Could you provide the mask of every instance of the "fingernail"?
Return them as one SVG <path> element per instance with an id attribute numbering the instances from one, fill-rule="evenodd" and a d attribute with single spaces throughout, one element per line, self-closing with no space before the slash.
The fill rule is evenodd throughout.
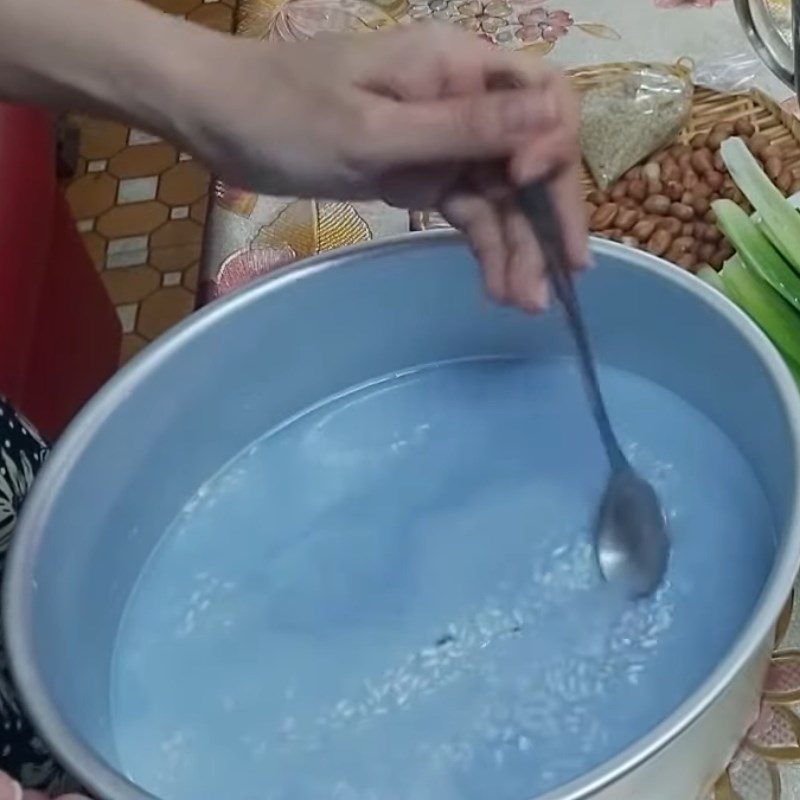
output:
<path id="1" fill-rule="evenodd" d="M 549 285 L 544 281 L 540 286 L 538 294 L 539 307 L 541 311 L 545 311 L 550 307 L 551 295 Z"/>
<path id="2" fill-rule="evenodd" d="M 485 294 L 492 303 L 499 305 L 505 305 L 507 301 L 504 289 L 500 284 L 496 284 L 492 281 L 484 280 L 484 286 Z"/>
<path id="3" fill-rule="evenodd" d="M 540 313 L 547 310 L 550 304 L 550 293 L 548 284 L 545 282 L 539 282 L 526 293 L 523 304 L 525 309 L 533 313 Z"/>

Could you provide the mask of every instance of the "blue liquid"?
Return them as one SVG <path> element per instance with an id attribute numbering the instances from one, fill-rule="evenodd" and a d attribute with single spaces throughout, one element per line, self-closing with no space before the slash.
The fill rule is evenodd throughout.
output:
<path id="1" fill-rule="evenodd" d="M 121 624 L 113 667 L 112 712 L 120 761 L 133 781 L 166 800 L 527 800 L 600 764 L 652 729 L 692 693 L 726 653 L 752 610 L 774 557 L 774 523 L 763 492 L 742 455 L 709 420 L 668 391 L 631 374 L 604 369 L 601 377 L 618 433 L 635 466 L 655 484 L 668 512 L 674 545 L 668 580 L 655 597 L 635 604 L 618 597 L 597 575 L 590 544 L 591 519 L 608 471 L 573 365 L 480 361 L 433 367 L 361 389 L 311 410 L 260 440 L 209 481 L 178 515 L 140 577 Z"/>

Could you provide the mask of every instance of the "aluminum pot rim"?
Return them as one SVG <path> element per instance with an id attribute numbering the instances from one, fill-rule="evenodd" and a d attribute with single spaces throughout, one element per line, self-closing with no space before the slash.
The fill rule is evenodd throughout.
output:
<path id="1" fill-rule="evenodd" d="M 735 9 L 741 25 L 749 42 L 761 60 L 775 77 L 779 79 L 782 83 L 797 92 L 796 87 L 795 71 L 789 69 L 781 61 L 775 49 L 780 49 L 780 43 L 772 44 L 766 41 L 762 33 L 758 29 L 752 7 L 752 0 L 734 0 Z M 797 64 L 800 53 L 793 53 L 792 58 L 797 70 Z M 797 39 L 797 32 L 793 22 L 793 39 Z M 776 36 L 782 41 L 780 34 L 775 31 Z M 789 50 L 787 45 L 787 55 Z"/>
<path id="2" fill-rule="evenodd" d="M 341 269 L 359 262 L 377 252 L 410 248 L 450 246 L 463 240 L 459 234 L 450 230 L 436 230 L 384 239 L 338 250 L 274 272 L 203 308 L 179 324 L 119 371 L 79 414 L 55 446 L 26 501 L 10 551 L 3 590 L 3 619 L 11 671 L 24 705 L 36 727 L 60 763 L 90 791 L 107 800 L 163 800 L 138 787 L 106 763 L 71 732 L 48 693 L 37 666 L 32 625 L 33 570 L 52 503 L 70 468 L 79 458 L 85 444 L 113 412 L 118 402 L 130 394 L 143 376 L 148 374 L 198 332 L 286 285 L 332 268 Z M 537 800 L 585 800 L 636 769 L 672 742 L 707 710 L 743 670 L 770 633 L 791 591 L 800 562 L 800 396 L 790 372 L 771 342 L 741 310 L 705 283 L 655 257 L 610 241 L 592 240 L 593 253 L 620 257 L 630 268 L 643 269 L 655 277 L 685 290 L 727 321 L 733 330 L 743 337 L 770 374 L 792 434 L 795 466 L 794 499 L 785 537 L 751 617 L 730 650 L 695 692 L 649 733 L 595 769 L 541 797 Z"/>

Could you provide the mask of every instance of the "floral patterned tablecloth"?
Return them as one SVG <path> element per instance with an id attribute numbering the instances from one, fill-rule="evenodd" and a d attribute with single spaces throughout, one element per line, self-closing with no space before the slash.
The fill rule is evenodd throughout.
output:
<path id="1" fill-rule="evenodd" d="M 476 32 L 500 46 L 542 54 L 566 68 L 615 61 L 640 60 L 670 62 L 689 57 L 700 69 L 729 57 L 752 53 L 738 24 L 731 0 L 436 0 L 244 0 L 238 33 L 268 40 L 299 40 L 332 30 L 368 31 L 427 18 L 444 20 Z M 201 295 L 207 301 L 255 277 L 300 258 L 342 246 L 410 231 L 410 215 L 379 203 L 344 203 L 258 196 L 218 185 L 207 228 Z M 708 800 L 800 800 L 800 603 L 789 604 L 781 625 L 760 716 L 736 759 L 715 787 Z M 753 60 L 752 83 L 796 110 L 789 92 Z"/>
<path id="2" fill-rule="evenodd" d="M 683 2 L 679 0 L 243 0 L 238 33 L 267 40 L 297 40 L 311 37 L 323 31 L 344 30 L 368 31 L 422 19 L 440 19 L 472 30 L 500 46 L 542 54 L 566 68 L 610 61 L 642 60 L 671 62 L 688 57 L 701 67 L 709 61 L 751 52 L 737 21 L 731 0 Z M 409 231 L 409 215 L 379 203 L 348 204 L 256 196 L 219 186 L 208 223 L 200 297 L 203 302 L 252 277 L 297 259 L 336 247 Z M 788 98 L 790 92 L 758 65 L 754 70 L 754 82 L 781 100 Z"/>

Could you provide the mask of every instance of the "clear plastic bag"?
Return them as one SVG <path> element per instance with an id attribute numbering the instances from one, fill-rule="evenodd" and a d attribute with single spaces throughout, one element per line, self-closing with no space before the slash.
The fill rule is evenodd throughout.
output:
<path id="1" fill-rule="evenodd" d="M 677 136 L 690 114 L 693 90 L 688 68 L 651 65 L 632 65 L 627 69 L 601 76 L 583 93 L 581 107 L 581 146 L 584 159 L 598 187 L 605 190 L 627 171 Z"/>
<path id="2" fill-rule="evenodd" d="M 695 85 L 719 92 L 726 93 L 745 93 L 755 86 L 757 77 L 761 68 L 761 61 L 753 52 L 743 52 L 701 62 L 694 67 L 693 78 Z"/>

